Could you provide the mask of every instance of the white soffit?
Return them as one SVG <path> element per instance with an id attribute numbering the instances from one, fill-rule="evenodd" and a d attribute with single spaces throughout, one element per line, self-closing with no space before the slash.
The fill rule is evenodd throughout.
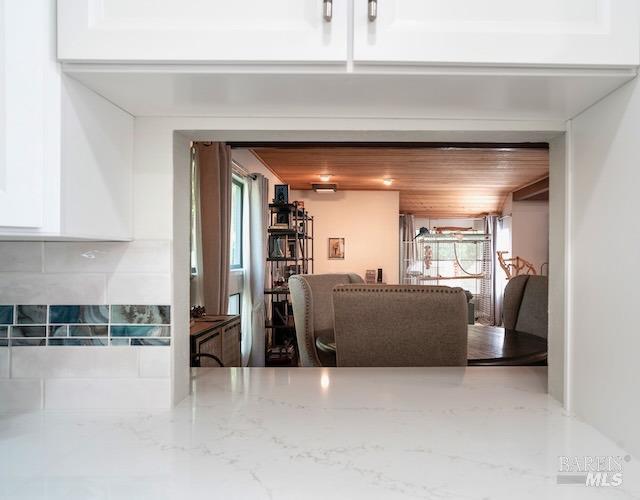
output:
<path id="1" fill-rule="evenodd" d="M 321 117 L 359 117 L 506 120 L 568 120 L 637 75 L 635 69 L 592 70 L 588 69 L 495 68 L 403 68 L 370 70 L 353 73 L 333 73 L 319 68 L 312 72 L 294 72 L 277 66 L 269 74 L 262 68 L 246 69 L 214 68 L 203 66 L 144 66 L 63 64 L 64 71 L 109 100 L 135 116 L 174 116 Z"/>

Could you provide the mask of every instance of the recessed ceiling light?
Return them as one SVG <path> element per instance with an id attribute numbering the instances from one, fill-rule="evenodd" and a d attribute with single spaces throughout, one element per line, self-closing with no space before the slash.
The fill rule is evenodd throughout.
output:
<path id="1" fill-rule="evenodd" d="M 391 186 L 393 183 L 393 179 L 386 178 L 384 179 L 383 180 L 383 184 L 387 186 Z"/>
<path id="2" fill-rule="evenodd" d="M 331 175 L 329 174 L 323 174 L 319 176 L 319 177 L 322 182 L 329 182 L 331 178 Z"/>

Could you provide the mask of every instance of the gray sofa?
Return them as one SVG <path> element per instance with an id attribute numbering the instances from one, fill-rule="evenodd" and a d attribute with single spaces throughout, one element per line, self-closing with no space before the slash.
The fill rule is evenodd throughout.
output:
<path id="1" fill-rule="evenodd" d="M 385 366 L 467 366 L 467 298 L 463 289 L 438 286 L 380 285 L 340 285 L 333 290 L 337 366 L 362 367 Z"/>
<path id="2" fill-rule="evenodd" d="M 511 279 L 505 288 L 503 306 L 504 326 L 506 331 L 515 331 L 533 334 L 544 338 L 548 337 L 548 280 L 546 276 L 519 275 Z"/>
<path id="3" fill-rule="evenodd" d="M 329 337 L 333 337 L 334 315 L 333 311 L 332 292 L 336 285 L 359 283 L 363 283 L 362 278 L 356 274 L 345 274 L 294 275 L 288 279 L 293 311 L 301 367 L 326 366 L 334 365 L 335 361 L 332 356 L 327 356 L 323 353 L 318 354 L 316 349 L 315 340 L 318 335 L 329 333 Z"/>

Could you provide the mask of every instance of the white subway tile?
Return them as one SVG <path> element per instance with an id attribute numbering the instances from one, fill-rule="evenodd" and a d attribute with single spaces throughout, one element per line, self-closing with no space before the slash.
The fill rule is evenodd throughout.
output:
<path id="1" fill-rule="evenodd" d="M 133 187 L 134 215 L 134 234 L 136 238 L 172 238 L 172 203 L 166 203 L 173 197 L 174 169 L 172 158 L 173 154 L 173 132 L 163 124 L 154 123 L 154 120 L 148 121 L 143 118 L 136 118 L 135 131 Z"/>
<path id="2" fill-rule="evenodd" d="M 151 347 L 142 347 L 138 348 L 139 354 L 139 376 L 143 378 L 168 377 L 170 376 L 171 361 L 171 351 L 170 347 L 153 346 Z"/>
<path id="3" fill-rule="evenodd" d="M 127 304 L 146 305 L 171 304 L 171 274 L 121 274 L 119 273 L 107 276 L 107 299 L 110 304 Z"/>
<path id="4" fill-rule="evenodd" d="M 7 304 L 70 304 L 77 305 L 106 303 L 106 280 L 104 274 L 84 274 L 62 273 L 58 274 L 24 273 L 3 273 L 0 277 L 1 282 L 0 289 L 0 303 Z"/>
<path id="5" fill-rule="evenodd" d="M 19 380 L 13 379 L 0 379 L 0 411 L 11 411 L 34 410 L 42 409 L 42 383 L 40 379 L 23 379 Z"/>
<path id="6" fill-rule="evenodd" d="M 138 377 L 138 354 L 136 349 L 113 349 L 106 347 L 86 347 L 12 347 L 11 374 L 13 378 L 119 378 Z"/>
<path id="7" fill-rule="evenodd" d="M 170 240 L 139 240 L 131 242 L 51 242 L 45 243 L 45 272 L 93 272 L 116 273 L 170 273 L 171 269 L 170 254 Z"/>
<path id="8" fill-rule="evenodd" d="M 0 347 L 0 379 L 9 378 L 10 372 L 10 351 L 8 347 Z"/>
<path id="9" fill-rule="evenodd" d="M 169 378 L 153 378 L 145 379 L 138 378 L 134 379 L 53 379 L 45 380 L 44 391 L 44 409 L 60 410 L 73 409 L 167 409 L 171 407 L 171 382 Z"/>
<path id="10" fill-rule="evenodd" d="M 42 269 L 42 242 L 18 242 L 2 241 L 0 244 L 0 272 L 40 272 Z"/>

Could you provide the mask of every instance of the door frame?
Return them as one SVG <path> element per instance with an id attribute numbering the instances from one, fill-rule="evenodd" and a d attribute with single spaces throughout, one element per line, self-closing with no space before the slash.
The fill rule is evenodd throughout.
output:
<path id="1" fill-rule="evenodd" d="M 549 273 L 549 358 L 547 391 L 569 411 L 570 403 L 568 368 L 570 331 L 569 318 L 569 269 L 570 243 L 569 234 L 570 170 L 569 123 L 521 122 L 511 129 L 497 128 L 495 122 L 486 126 L 489 130 L 444 129 L 448 123 L 435 123 L 433 128 L 397 130 L 397 126 L 385 128 L 389 120 L 369 119 L 364 122 L 377 122 L 373 130 L 365 128 L 343 129 L 339 127 L 308 131 L 308 121 L 299 119 L 275 119 L 260 119 L 263 123 L 262 131 L 251 123 L 240 129 L 216 128 L 172 128 L 173 144 L 173 174 L 174 180 L 173 201 L 172 276 L 172 299 L 174 323 L 172 346 L 172 400 L 175 405 L 190 393 L 191 375 L 189 364 L 189 334 L 180 335 L 176 332 L 188 332 L 189 318 L 189 247 L 190 235 L 189 226 L 175 221 L 189 220 L 190 188 L 190 141 L 223 141 L 228 142 L 251 141 L 297 141 L 338 142 L 342 141 L 411 142 L 548 142 L 550 148 L 549 269 L 555 271 Z"/>

